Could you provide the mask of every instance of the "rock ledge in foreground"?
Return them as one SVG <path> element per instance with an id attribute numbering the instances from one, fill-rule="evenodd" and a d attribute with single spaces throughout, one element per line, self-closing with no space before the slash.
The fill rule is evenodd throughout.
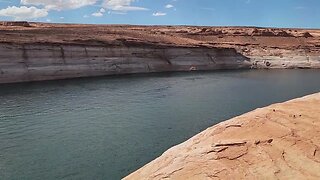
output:
<path id="1" fill-rule="evenodd" d="M 211 127 L 183 143 L 172 148 L 167 151 L 161 156 L 124 179 L 236 179 L 255 179 L 259 178 L 266 179 L 320 179 L 320 173 L 320 93 L 282 103 L 276 104 L 253 111 Z"/>

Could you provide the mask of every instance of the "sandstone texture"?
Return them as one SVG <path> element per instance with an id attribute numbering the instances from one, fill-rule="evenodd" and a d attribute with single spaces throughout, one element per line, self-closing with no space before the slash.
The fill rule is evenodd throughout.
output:
<path id="1" fill-rule="evenodd" d="M 26 21 L 2 21 L 1 23 L 0 21 L 0 25 L 3 26 L 19 26 L 26 27 L 30 27 L 30 24 Z"/>
<path id="2" fill-rule="evenodd" d="M 253 111 L 211 127 L 183 143 L 172 148 L 167 151 L 161 156 L 124 179 L 221 179 L 320 179 L 320 93 L 316 94 L 259 109 Z"/>
<path id="3" fill-rule="evenodd" d="M 59 79 L 120 74 L 141 73 L 172 71 L 214 70 L 219 69 L 303 68 L 320 68 L 320 30 L 308 29 L 287 29 L 244 27 L 206 27 L 184 26 L 144 26 L 122 25 L 90 25 L 34 23 L 28 22 L 0 22 L 0 83 L 5 83 Z"/>

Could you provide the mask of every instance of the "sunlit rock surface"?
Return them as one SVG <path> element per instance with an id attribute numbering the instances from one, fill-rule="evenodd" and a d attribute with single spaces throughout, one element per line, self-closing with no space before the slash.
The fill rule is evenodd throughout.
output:
<path id="1" fill-rule="evenodd" d="M 229 120 L 209 128 L 185 142 L 170 149 L 161 156 L 124 179 L 320 179 L 320 93 L 316 94 L 259 109 Z"/>

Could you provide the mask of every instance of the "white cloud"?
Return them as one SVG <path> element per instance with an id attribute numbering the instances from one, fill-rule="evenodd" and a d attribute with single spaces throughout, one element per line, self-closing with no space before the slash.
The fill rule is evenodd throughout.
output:
<path id="1" fill-rule="evenodd" d="M 104 0 L 104 4 L 107 6 L 112 6 L 110 7 L 119 6 L 130 6 L 132 2 L 136 1 L 134 0 Z"/>
<path id="2" fill-rule="evenodd" d="M 114 11 L 144 11 L 149 9 L 147 9 L 142 7 L 130 6 L 116 6 L 111 9 Z"/>
<path id="3" fill-rule="evenodd" d="M 103 8 L 104 7 L 111 10 L 116 11 L 139 11 L 148 10 L 148 9 L 143 7 L 131 6 L 132 3 L 136 1 L 134 0 L 104 0 L 103 4 Z"/>
<path id="4" fill-rule="evenodd" d="M 14 20 L 20 20 L 35 19 L 43 17 L 45 17 L 48 15 L 48 11 L 45 9 L 39 9 L 35 7 L 28 7 L 24 6 L 18 7 L 14 6 L 10 6 L 5 9 L 1 9 L 0 12 L 0 16 L 14 17 Z"/>
<path id="5" fill-rule="evenodd" d="M 169 4 L 168 4 L 164 7 L 168 9 L 175 7 L 173 5 Z"/>
<path id="6" fill-rule="evenodd" d="M 88 15 L 84 15 L 83 18 L 88 18 L 89 16 Z"/>
<path id="7" fill-rule="evenodd" d="M 99 12 L 94 12 L 96 13 L 92 13 L 92 16 L 98 17 L 102 17 L 103 15 L 103 13 Z"/>
<path id="8" fill-rule="evenodd" d="M 128 12 L 118 11 L 108 11 L 108 14 L 112 14 L 121 15 L 126 15 L 127 13 Z"/>
<path id="9" fill-rule="evenodd" d="M 97 17 L 102 17 L 103 15 L 106 11 L 104 8 L 102 8 L 97 12 L 93 13 L 90 15 Z"/>
<path id="10" fill-rule="evenodd" d="M 59 10 L 70 9 L 75 9 L 80 8 L 86 6 L 93 5 L 98 1 L 96 0 L 21 0 L 21 4 L 26 5 L 44 6 L 47 9 Z"/>
<path id="11" fill-rule="evenodd" d="M 102 13 L 105 13 L 107 11 L 103 8 L 102 7 L 99 11 Z"/>
<path id="12" fill-rule="evenodd" d="M 151 15 L 156 16 L 164 16 L 168 14 L 161 12 L 160 12 L 156 12 Z"/>

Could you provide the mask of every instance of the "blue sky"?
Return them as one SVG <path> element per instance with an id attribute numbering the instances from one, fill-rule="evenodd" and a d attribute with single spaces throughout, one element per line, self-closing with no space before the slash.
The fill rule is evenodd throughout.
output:
<path id="1" fill-rule="evenodd" d="M 198 25 L 221 26 L 253 26 L 278 27 L 320 28 L 320 0 L 0 0 L 0 20 L 21 20 L 38 21 L 58 23 L 78 23 L 101 24 L 138 24 L 149 25 L 153 24 L 166 25 Z"/>

